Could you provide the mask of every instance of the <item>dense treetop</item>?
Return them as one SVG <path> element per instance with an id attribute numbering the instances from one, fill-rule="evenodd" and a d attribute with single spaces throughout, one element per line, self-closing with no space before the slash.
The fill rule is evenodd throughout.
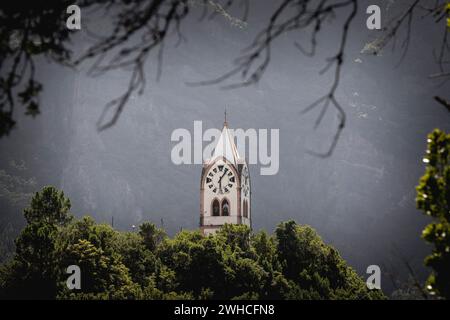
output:
<path id="1" fill-rule="evenodd" d="M 340 256 L 336 249 L 324 243 L 311 227 L 297 224 L 293 221 L 280 223 L 272 236 L 263 231 L 253 233 L 245 225 L 225 225 L 216 235 L 204 236 L 198 231 L 181 231 L 172 238 L 168 237 L 163 230 L 148 222 L 142 224 L 137 232 L 120 232 L 105 224 L 97 224 L 89 215 L 75 220 L 69 212 L 70 202 L 63 193 L 52 187 L 46 187 L 40 192 L 36 193 L 25 213 L 27 224 L 16 241 L 16 251 L 13 259 L 0 267 L 0 298 L 75 299 L 381 299 L 385 296 L 378 290 L 368 290 L 365 283 Z M 69 265 L 79 265 L 81 272 L 81 289 L 69 290 L 66 285 L 67 276 L 66 270 Z"/>

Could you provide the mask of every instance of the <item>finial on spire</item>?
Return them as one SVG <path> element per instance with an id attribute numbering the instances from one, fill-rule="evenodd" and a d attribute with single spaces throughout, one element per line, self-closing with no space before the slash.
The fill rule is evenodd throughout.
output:
<path id="1" fill-rule="evenodd" d="M 227 126 L 227 112 L 225 107 L 224 116 L 224 126 Z"/>

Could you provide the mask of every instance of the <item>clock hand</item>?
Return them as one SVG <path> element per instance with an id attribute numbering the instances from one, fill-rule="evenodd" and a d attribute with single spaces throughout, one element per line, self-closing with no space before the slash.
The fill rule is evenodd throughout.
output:
<path id="1" fill-rule="evenodd" d="M 224 172 L 224 174 L 220 177 L 219 182 L 219 184 L 224 176 L 225 176 L 226 172 Z"/>
<path id="2" fill-rule="evenodd" d="M 219 178 L 218 182 L 220 186 L 221 185 L 221 181 L 223 177 L 223 175 Z"/>
<path id="3" fill-rule="evenodd" d="M 222 187 L 221 182 L 222 178 L 224 177 L 226 172 L 219 178 L 219 190 L 222 191 Z"/>

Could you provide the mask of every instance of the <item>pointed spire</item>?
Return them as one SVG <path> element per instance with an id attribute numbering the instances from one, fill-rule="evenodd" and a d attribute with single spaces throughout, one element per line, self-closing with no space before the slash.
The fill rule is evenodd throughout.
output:
<path id="1" fill-rule="evenodd" d="M 228 126 L 227 119 L 227 112 L 225 107 L 224 116 L 224 126 Z"/>
<path id="2" fill-rule="evenodd" d="M 235 144 L 233 134 L 229 131 L 228 127 L 227 118 L 227 113 L 225 109 L 224 116 L 225 116 L 223 129 L 216 146 L 214 150 L 213 159 L 219 157 L 223 157 L 235 165 L 237 164 L 240 157 L 238 153 L 237 148 Z"/>

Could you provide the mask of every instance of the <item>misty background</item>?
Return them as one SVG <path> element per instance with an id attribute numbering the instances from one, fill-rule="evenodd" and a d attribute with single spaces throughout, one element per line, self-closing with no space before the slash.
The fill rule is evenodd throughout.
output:
<path id="1" fill-rule="evenodd" d="M 41 60 L 35 77 L 45 85 L 41 100 L 41 114 L 34 119 L 17 114 L 18 125 L 9 136 L 0 140 L 1 209 L 0 232 L 4 237 L 15 237 L 23 225 L 21 209 L 27 205 L 31 194 L 46 185 L 53 185 L 63 190 L 72 202 L 72 212 L 77 218 L 89 213 L 99 222 L 111 223 L 114 216 L 114 228 L 131 231 L 133 226 L 148 220 L 162 226 L 172 235 L 182 229 L 198 229 L 201 165 L 175 165 L 169 160 L 174 143 L 170 141 L 172 130 L 184 127 L 192 132 L 194 120 L 203 120 L 203 129 L 223 127 L 223 111 L 227 108 L 229 128 L 280 129 L 279 173 L 272 176 L 261 176 L 259 165 L 250 165 L 252 193 L 252 223 L 255 232 L 261 229 L 272 232 L 279 222 L 291 219 L 314 227 L 324 240 L 337 248 L 343 257 L 364 277 L 367 266 L 377 263 L 383 272 L 382 289 L 391 291 L 390 274 L 403 279 L 409 276 L 402 259 L 407 259 L 422 280 L 428 272 L 422 262 L 429 249 L 419 235 L 429 220 L 415 209 L 415 187 L 424 171 L 422 160 L 426 146 L 426 135 L 437 127 L 450 132 L 449 113 L 431 98 L 447 91 L 427 77 L 436 70 L 432 49 L 441 44 L 441 26 L 415 20 L 409 51 L 400 65 L 401 50 L 385 50 L 378 57 L 361 53 L 365 44 L 376 37 L 378 31 L 367 30 L 365 7 L 376 2 L 361 1 L 359 14 L 352 24 L 337 96 L 347 115 L 346 126 L 331 157 L 322 159 L 309 154 L 308 149 L 324 153 L 328 148 L 338 123 L 334 109 L 330 107 L 319 128 L 313 127 L 321 108 L 304 115 L 300 111 L 328 92 L 334 73 L 319 75 L 328 58 L 336 53 L 340 35 L 339 18 L 319 32 L 317 56 L 307 58 L 292 44 L 299 40 L 297 34 L 284 36 L 273 45 L 271 64 L 258 85 L 225 91 L 220 85 L 192 87 L 185 83 L 212 79 L 232 69 L 232 62 L 267 23 L 272 5 L 251 6 L 247 28 L 238 28 L 221 16 L 200 21 L 201 7 L 182 24 L 182 33 L 187 39 L 177 46 L 175 34 L 165 46 L 161 79 L 156 81 L 157 60 L 155 56 L 145 66 L 147 85 L 143 95 L 133 94 L 116 126 L 98 133 L 96 124 L 106 104 L 125 91 L 130 74 L 127 70 L 113 72 L 100 77 L 87 76 L 88 64 L 74 70 Z M 108 17 L 99 18 L 83 12 L 81 29 L 74 44 L 74 51 L 83 52 L 92 42 L 84 24 L 100 32 L 109 25 Z"/>

